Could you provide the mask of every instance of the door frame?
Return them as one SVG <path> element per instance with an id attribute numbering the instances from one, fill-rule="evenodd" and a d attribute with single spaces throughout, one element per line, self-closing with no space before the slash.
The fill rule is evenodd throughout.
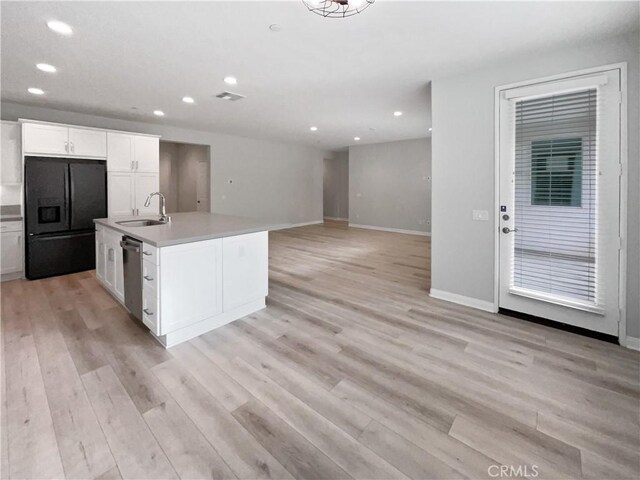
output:
<path id="1" fill-rule="evenodd" d="M 494 262 L 494 312 L 499 311 L 500 267 L 500 139 L 500 95 L 503 91 L 519 87 L 537 85 L 563 80 L 582 75 L 594 74 L 610 70 L 619 69 L 621 86 L 620 117 L 620 135 L 619 142 L 621 170 L 620 178 L 619 223 L 619 229 L 621 242 L 618 268 L 619 272 L 619 290 L 618 305 L 620 312 L 620 320 L 618 326 L 618 336 L 620 345 L 627 346 L 626 335 L 627 326 L 626 305 L 627 275 L 627 215 L 628 181 L 628 144 L 627 103 L 627 62 L 616 63 L 523 81 L 503 85 L 495 87 L 494 100 Z"/>

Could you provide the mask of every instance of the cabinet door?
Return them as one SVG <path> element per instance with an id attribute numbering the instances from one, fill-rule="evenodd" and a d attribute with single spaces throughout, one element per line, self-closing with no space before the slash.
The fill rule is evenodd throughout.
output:
<path id="1" fill-rule="evenodd" d="M 119 216 L 130 216 L 135 214 L 134 210 L 135 206 L 134 201 L 135 189 L 134 178 L 135 174 L 131 173 L 115 172 L 109 172 L 107 185 L 108 195 L 108 217 Z"/>
<path id="2" fill-rule="evenodd" d="M 107 135 L 107 170 L 109 171 L 130 172 L 134 170 L 134 135 L 108 132 Z"/>
<path id="3" fill-rule="evenodd" d="M 159 211 L 159 199 L 157 195 L 153 197 L 149 207 L 145 207 L 144 204 L 149 194 L 159 191 L 159 174 L 155 173 L 135 173 L 135 205 L 138 215 L 157 215 Z"/>
<path id="4" fill-rule="evenodd" d="M 262 299 L 267 296 L 268 284 L 268 232 L 263 232 L 224 238 L 222 239 L 223 259 L 223 306 L 225 312 L 250 302 Z"/>
<path id="5" fill-rule="evenodd" d="M 123 250 L 120 244 L 121 235 L 118 233 L 114 240 L 113 246 L 115 258 L 114 259 L 115 263 L 114 292 L 115 296 L 122 302 L 124 303 L 124 273 L 123 269 L 124 265 Z"/>
<path id="6" fill-rule="evenodd" d="M 1 175 L 0 183 L 6 184 L 17 183 L 21 183 L 22 179 L 22 161 L 20 135 L 21 130 L 19 122 L 1 122 L 1 169 L 0 171 Z"/>
<path id="7" fill-rule="evenodd" d="M 134 157 L 136 169 L 137 172 L 148 172 L 159 173 L 159 138 L 155 137 L 135 136 L 134 141 Z"/>
<path id="8" fill-rule="evenodd" d="M 96 231 L 96 276 L 101 282 L 105 283 L 106 268 L 107 256 L 107 252 L 106 245 L 103 239 L 102 233 L 100 231 Z"/>
<path id="9" fill-rule="evenodd" d="M 25 153 L 36 154 L 44 154 L 69 155 L 68 140 L 68 127 L 42 124 L 35 124 L 25 123 L 22 130 L 23 136 L 23 148 Z"/>
<path id="10" fill-rule="evenodd" d="M 19 272 L 22 271 L 22 248 L 23 232 L 5 232 L 0 234 L 1 243 L 0 247 L 1 253 L 1 257 L 0 274 Z"/>
<path id="11" fill-rule="evenodd" d="M 83 157 L 98 157 L 105 158 L 107 155 L 107 145 L 106 132 L 98 130 L 73 128 L 69 128 L 69 146 L 70 154 Z"/>

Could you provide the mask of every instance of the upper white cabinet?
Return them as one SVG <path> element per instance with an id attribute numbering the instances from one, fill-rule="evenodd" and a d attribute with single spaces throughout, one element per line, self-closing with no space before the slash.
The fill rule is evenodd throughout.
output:
<path id="1" fill-rule="evenodd" d="M 21 131 L 20 124 L 16 122 L 12 122 L 2 121 L 0 126 L 1 134 L 0 183 L 5 184 L 17 184 L 22 182 L 22 174 L 21 137 Z"/>
<path id="2" fill-rule="evenodd" d="M 159 138 L 155 137 L 141 136 L 135 136 L 134 143 L 134 159 L 136 167 L 136 171 L 151 173 L 159 173 Z"/>
<path id="3" fill-rule="evenodd" d="M 68 133 L 68 127 L 54 125 L 25 123 L 23 126 L 23 147 L 24 153 L 65 155 L 69 154 Z"/>
<path id="4" fill-rule="evenodd" d="M 108 148 L 107 157 L 107 171 L 132 172 L 159 173 L 159 138 L 157 137 L 112 132 L 108 132 L 107 137 Z"/>
<path id="5" fill-rule="evenodd" d="M 103 158 L 107 156 L 107 139 L 106 132 L 98 130 L 73 128 L 69 128 L 69 148 L 72 155 L 87 157 L 101 157 Z"/>
<path id="6" fill-rule="evenodd" d="M 105 158 L 107 154 L 107 147 L 106 132 L 101 130 L 70 127 L 58 125 L 33 123 L 23 123 L 23 153 L 28 154 L 59 155 L 95 158 Z"/>
<path id="7" fill-rule="evenodd" d="M 114 132 L 107 132 L 107 147 L 108 151 L 107 158 L 107 167 L 108 171 L 121 172 L 131 172 L 135 170 L 134 155 L 134 135 Z"/>

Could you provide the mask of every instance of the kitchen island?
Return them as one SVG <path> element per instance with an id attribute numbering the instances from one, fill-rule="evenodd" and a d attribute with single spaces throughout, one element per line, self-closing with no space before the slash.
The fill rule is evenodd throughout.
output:
<path id="1" fill-rule="evenodd" d="M 158 224 L 155 216 L 96 219 L 96 275 L 106 289 L 146 325 L 157 340 L 167 348 L 190 339 L 264 308 L 268 289 L 268 225 L 248 218 L 199 212 L 173 214 L 170 223 Z M 142 302 L 139 315 L 130 306 Z M 152 225 L 140 225 L 146 220 L 151 220 Z M 133 270 L 127 261 L 136 263 Z M 127 242 L 140 246 L 133 249 Z"/>

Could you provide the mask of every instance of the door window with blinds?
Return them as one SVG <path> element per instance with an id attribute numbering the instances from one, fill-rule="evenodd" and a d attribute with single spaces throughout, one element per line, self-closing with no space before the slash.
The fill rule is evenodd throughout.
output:
<path id="1" fill-rule="evenodd" d="M 515 229 L 512 285 L 517 288 L 535 291 L 597 305 L 597 283 L 596 279 L 597 251 L 596 233 L 597 217 L 596 199 L 597 189 L 597 89 L 591 88 L 580 91 L 517 101 L 515 107 L 515 200 L 514 211 Z"/>
<path id="2" fill-rule="evenodd" d="M 621 69 L 595 70 L 591 73 L 529 82 L 496 89 L 496 97 L 499 113 L 497 120 L 499 191 L 497 242 L 498 251 L 498 306 L 502 309 L 520 312 L 609 334 L 617 334 L 620 315 L 620 251 L 621 113 Z"/>

